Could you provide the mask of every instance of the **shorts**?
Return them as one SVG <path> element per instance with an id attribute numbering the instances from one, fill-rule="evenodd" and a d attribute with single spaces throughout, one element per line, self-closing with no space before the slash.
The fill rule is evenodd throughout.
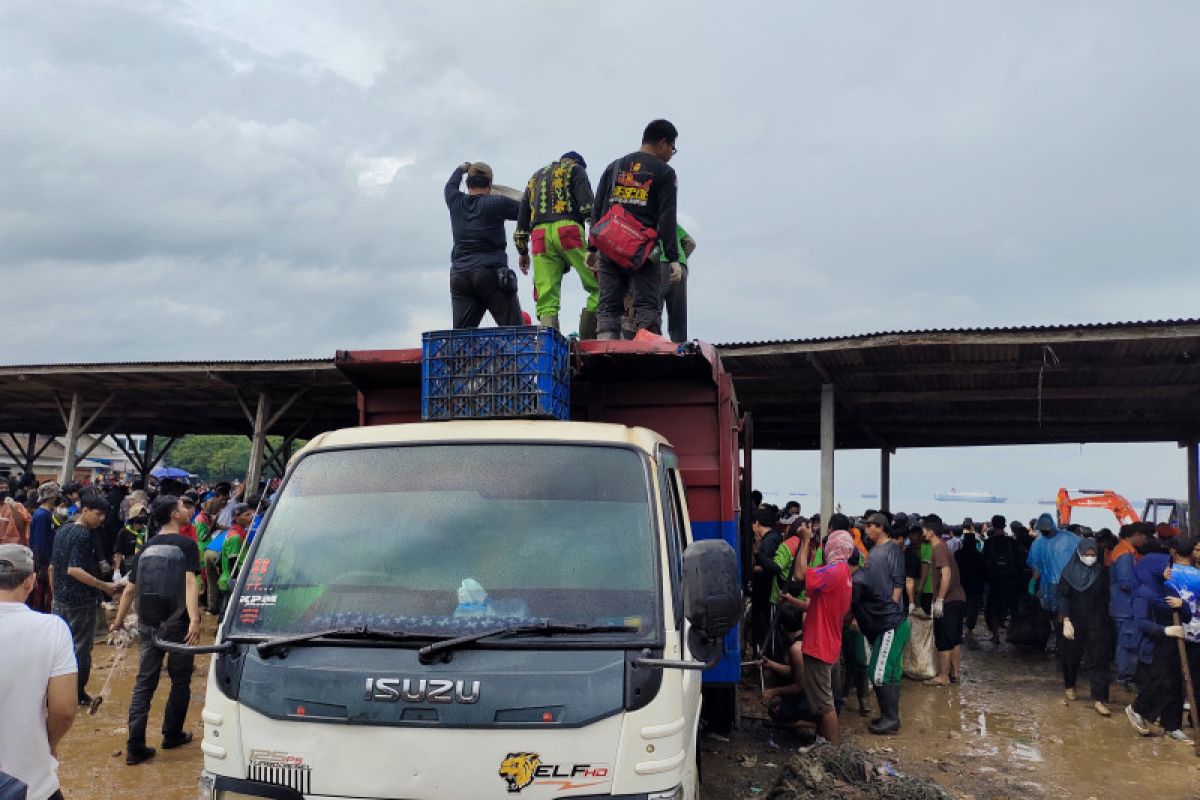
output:
<path id="1" fill-rule="evenodd" d="M 944 602 L 942 617 L 933 619 L 935 647 L 938 652 L 946 652 L 961 644 L 963 637 L 963 622 L 965 615 L 966 603 L 962 601 Z"/>
<path id="2" fill-rule="evenodd" d="M 906 618 L 899 626 L 880 635 L 872 642 L 870 663 L 868 668 L 872 686 L 882 686 L 888 684 L 900 684 L 903 673 L 903 654 L 910 637 L 910 622 Z"/>
<path id="3" fill-rule="evenodd" d="M 804 674 L 803 683 L 806 696 L 811 712 L 818 715 L 835 711 L 834 695 L 832 685 L 832 677 L 833 665 L 805 654 L 803 659 L 804 667 Z"/>

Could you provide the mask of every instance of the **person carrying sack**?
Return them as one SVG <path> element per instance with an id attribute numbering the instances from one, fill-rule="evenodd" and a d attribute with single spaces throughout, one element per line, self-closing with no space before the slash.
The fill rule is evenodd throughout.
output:
<path id="1" fill-rule="evenodd" d="M 625 292 L 632 288 L 635 323 L 638 330 L 661 336 L 662 306 L 662 274 L 652 256 L 656 241 L 667 259 L 667 271 L 669 282 L 676 283 L 682 279 L 676 230 L 677 180 L 675 172 L 668 163 L 676 152 L 677 129 L 668 120 L 651 121 L 644 131 L 641 148 L 612 162 L 601 176 L 592 216 L 587 264 L 597 270 L 599 297 L 597 320 L 599 340 L 616 340 L 620 338 Z"/>
<path id="2" fill-rule="evenodd" d="M 539 324 L 558 329 L 561 304 L 561 285 L 564 274 L 574 268 L 588 297 L 580 318 L 578 332 L 581 339 L 596 339 L 596 312 L 599 301 L 599 284 L 594 270 L 586 264 L 584 224 L 592 215 L 594 198 L 583 157 L 577 151 L 570 151 L 536 172 L 529 180 L 522 197 L 514 239 L 522 272 L 528 272 L 531 250 L 534 283 L 536 294 L 536 314 Z"/>

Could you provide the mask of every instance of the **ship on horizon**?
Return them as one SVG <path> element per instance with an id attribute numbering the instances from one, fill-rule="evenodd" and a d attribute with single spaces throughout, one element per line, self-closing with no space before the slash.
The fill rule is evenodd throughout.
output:
<path id="1" fill-rule="evenodd" d="M 1007 502 L 1007 498 L 998 496 L 986 491 L 959 491 L 953 488 L 947 494 L 934 494 L 934 500 L 944 502 L 966 502 L 998 504 Z"/>

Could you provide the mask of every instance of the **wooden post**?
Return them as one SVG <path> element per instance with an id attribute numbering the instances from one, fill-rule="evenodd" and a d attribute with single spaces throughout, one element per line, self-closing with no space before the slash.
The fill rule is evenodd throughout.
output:
<path id="1" fill-rule="evenodd" d="M 821 453 L 820 457 L 821 529 L 826 534 L 829 530 L 829 520 L 834 512 L 835 498 L 834 482 L 835 476 L 835 392 L 833 383 L 825 383 L 821 385 L 820 416 L 820 441 Z"/>
<path id="2" fill-rule="evenodd" d="M 253 493 L 257 493 L 264 465 L 266 446 L 266 438 L 270 415 L 270 397 L 265 393 L 260 393 L 256 410 L 248 470 L 246 477 L 246 493 L 244 499 L 248 499 Z"/>
<path id="3" fill-rule="evenodd" d="M 890 504 L 890 459 L 891 451 L 887 448 L 881 448 L 880 479 L 880 510 L 884 510 L 891 511 Z"/>
<path id="4" fill-rule="evenodd" d="M 77 460 L 76 451 L 82 423 L 82 403 L 79 395 L 75 392 L 71 397 L 70 409 L 67 415 L 67 427 L 62 466 L 59 475 L 59 483 L 63 486 L 72 481 Z"/>
<path id="5" fill-rule="evenodd" d="M 1187 463 L 1187 496 L 1189 505 L 1188 514 L 1188 536 L 1195 536 L 1200 534 L 1200 452 L 1200 440 L 1193 439 L 1185 444 Z M 1200 736 L 1196 736 L 1199 741 Z"/>

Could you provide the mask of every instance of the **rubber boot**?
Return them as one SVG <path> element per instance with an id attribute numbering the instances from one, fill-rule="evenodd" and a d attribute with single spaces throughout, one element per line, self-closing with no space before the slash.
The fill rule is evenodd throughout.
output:
<path id="1" fill-rule="evenodd" d="M 557 314 L 549 315 L 539 317 L 539 323 L 540 325 L 558 330 L 559 328 L 559 319 Z"/>
<path id="2" fill-rule="evenodd" d="M 900 684 L 885 684 L 875 688 L 877 699 L 881 713 L 880 719 L 869 724 L 868 729 L 872 734 L 880 735 L 898 732 L 901 726 L 899 715 L 899 708 Z"/>
<path id="3" fill-rule="evenodd" d="M 582 340 L 597 339 L 597 319 L 596 312 L 585 309 L 581 312 L 578 331 L 579 337 Z"/>

